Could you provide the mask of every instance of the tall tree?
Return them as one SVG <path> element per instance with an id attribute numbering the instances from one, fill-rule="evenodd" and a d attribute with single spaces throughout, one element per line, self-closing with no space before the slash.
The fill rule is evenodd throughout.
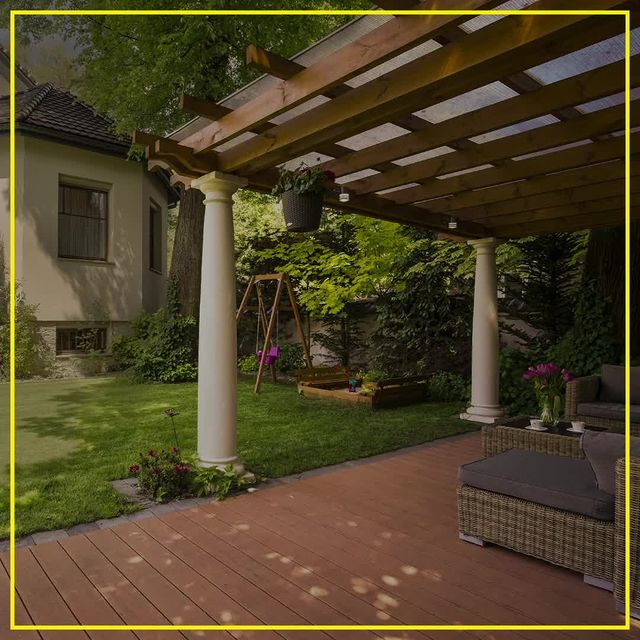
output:
<path id="1" fill-rule="evenodd" d="M 73 88 L 83 99 L 114 120 L 118 131 L 128 133 L 138 128 L 165 135 L 190 118 L 179 109 L 179 97 L 182 92 L 215 101 L 219 100 L 257 76 L 257 72 L 245 65 L 245 49 L 250 42 L 288 57 L 313 43 L 351 18 L 343 16 L 256 16 L 237 14 L 221 16 L 144 16 L 24 17 L 19 19 L 17 26 L 21 46 L 31 46 L 53 34 L 62 36 L 75 43 L 78 54 L 76 62 L 81 74 Z M 181 293 L 182 308 L 185 313 L 195 313 L 198 305 L 194 296 L 199 286 L 200 258 L 195 249 L 201 244 L 203 218 L 201 205 L 195 196 L 186 199 L 181 208 L 180 216 L 188 219 L 185 224 L 178 222 L 172 267 L 172 275 Z M 50 0 L 49 6 L 55 8 L 129 9 L 176 9 L 176 0 Z M 282 8 L 282 2 L 278 0 L 186 0 L 180 3 L 180 9 L 249 9 Z M 288 0 L 287 9 L 339 8 L 344 5 L 338 0 Z M 9 5 L 13 8 L 44 8 L 42 0 L 15 0 L 0 7 L 0 19 L 6 25 Z M 370 4 L 365 0 L 352 0 L 350 8 L 367 8 Z"/>

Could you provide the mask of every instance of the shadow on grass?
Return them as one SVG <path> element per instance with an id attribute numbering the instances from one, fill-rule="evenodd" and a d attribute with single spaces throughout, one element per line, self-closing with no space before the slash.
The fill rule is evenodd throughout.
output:
<path id="1" fill-rule="evenodd" d="M 139 452 L 175 446 L 170 421 L 162 415 L 165 408 L 174 407 L 180 414 L 176 419 L 180 449 L 189 454 L 196 448 L 197 389 L 195 384 L 161 385 L 136 385 L 125 379 L 102 379 L 98 382 L 80 381 L 63 386 L 57 380 L 24 389 L 23 408 L 18 408 L 17 440 L 26 439 L 47 444 L 40 449 L 41 461 L 34 461 L 35 450 L 30 452 L 29 462 L 17 460 L 16 477 L 16 505 L 17 535 L 48 529 L 65 528 L 78 523 L 114 516 L 134 509 L 109 484 L 110 480 L 126 476 L 128 466 L 136 461 Z M 266 384 L 261 395 L 253 395 L 253 380 L 240 378 L 238 386 L 238 452 L 246 466 L 261 475 L 273 478 L 381 453 L 476 429 L 475 425 L 457 419 L 458 405 L 429 403 L 373 412 L 364 406 L 303 398 L 289 385 Z M 8 483 L 3 482 L 0 496 L 2 511 L 1 534 L 6 535 L 8 523 Z M 56 451 L 51 452 L 49 443 L 55 443 Z"/>

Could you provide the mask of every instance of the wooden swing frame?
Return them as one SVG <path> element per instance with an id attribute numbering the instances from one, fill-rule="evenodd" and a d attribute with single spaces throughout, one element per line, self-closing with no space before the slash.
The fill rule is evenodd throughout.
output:
<path id="1" fill-rule="evenodd" d="M 302 344 L 304 352 L 304 358 L 308 369 L 313 369 L 309 346 L 303 328 L 302 320 L 292 284 L 287 273 L 276 273 L 251 276 L 236 315 L 237 323 L 247 310 L 254 310 L 258 312 L 258 331 L 261 327 L 264 340 L 254 392 L 259 393 L 262 379 L 266 366 L 270 366 L 273 381 L 277 382 L 276 364 L 266 365 L 267 356 L 272 344 L 272 337 L 276 322 L 284 288 L 286 288 L 289 300 L 290 306 L 284 308 L 293 312 L 295 322 Z M 273 304 L 269 312 L 267 312 L 261 282 L 277 282 Z M 257 296 L 257 306 L 251 307 L 249 304 L 254 288 Z"/>

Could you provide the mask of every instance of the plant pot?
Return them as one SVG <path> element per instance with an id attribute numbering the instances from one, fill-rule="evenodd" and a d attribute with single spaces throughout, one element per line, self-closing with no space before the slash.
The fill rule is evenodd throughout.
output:
<path id="1" fill-rule="evenodd" d="M 284 191 L 281 196 L 283 212 L 286 225 L 288 231 L 297 232 L 308 232 L 317 230 L 319 228 L 322 214 L 323 196 L 321 193 L 307 193 L 299 194 L 292 191 Z"/>

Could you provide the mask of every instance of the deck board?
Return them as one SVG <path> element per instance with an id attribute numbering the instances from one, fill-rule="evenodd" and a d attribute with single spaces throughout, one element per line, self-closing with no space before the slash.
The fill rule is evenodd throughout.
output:
<path id="1" fill-rule="evenodd" d="M 587 586 L 576 573 L 493 546 L 480 548 L 457 540 L 456 486 L 458 465 L 480 457 L 480 435 L 472 434 L 365 461 L 360 461 L 262 486 L 258 491 L 191 509 L 166 514 L 17 551 L 17 615 L 21 621 L 38 623 L 221 624 L 619 624 L 623 619 L 614 611 L 612 594 Z M 138 631 L 118 634 L 119 638 L 136 637 L 142 640 L 222 638 L 256 638 L 292 640 L 398 638 L 409 640 L 433 639 L 538 640 L 535 632 L 363 632 L 166 632 Z M 106 640 L 117 635 L 106 632 L 44 632 L 7 635 L 28 640 L 63 638 Z M 611 640 L 637 637 L 637 629 L 631 632 L 589 632 L 590 640 Z M 3 554 L 0 570 L 0 591 L 8 593 L 7 554 Z M 584 632 L 545 632 L 553 640 L 579 640 Z M 0 610 L 0 638 L 7 624 L 6 597 Z"/>

